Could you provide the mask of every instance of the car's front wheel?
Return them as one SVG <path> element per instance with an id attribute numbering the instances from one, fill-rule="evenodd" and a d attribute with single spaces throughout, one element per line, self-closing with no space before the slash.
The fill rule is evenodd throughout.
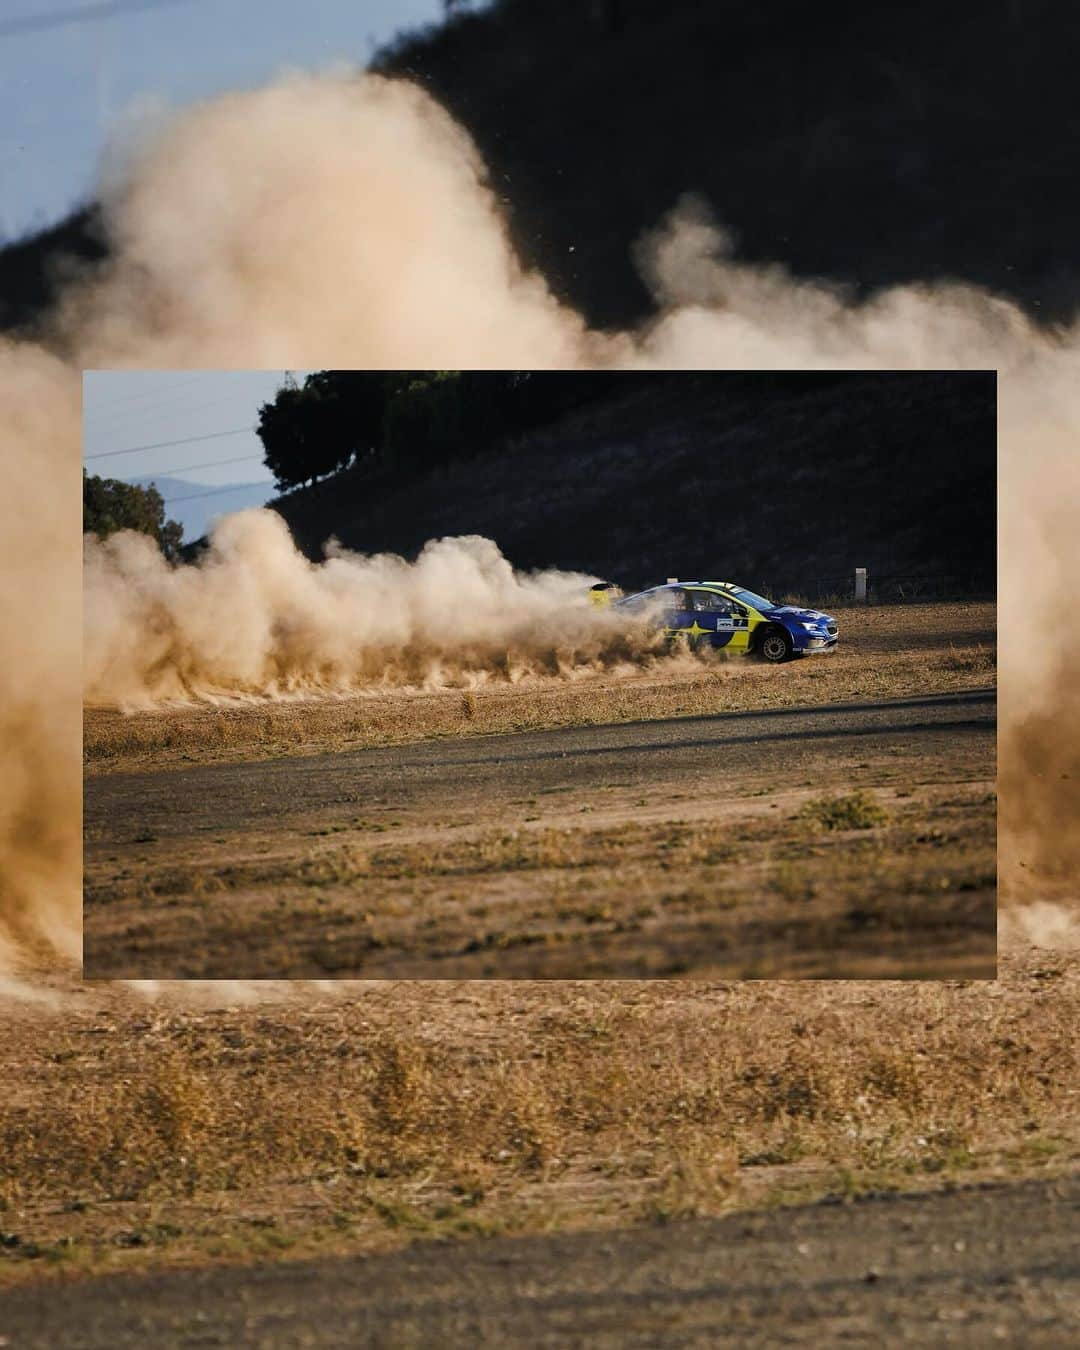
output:
<path id="1" fill-rule="evenodd" d="M 766 661 L 776 664 L 789 660 L 793 653 L 794 647 L 790 634 L 778 626 L 770 626 L 762 635 L 758 641 L 757 648 L 759 655 Z"/>

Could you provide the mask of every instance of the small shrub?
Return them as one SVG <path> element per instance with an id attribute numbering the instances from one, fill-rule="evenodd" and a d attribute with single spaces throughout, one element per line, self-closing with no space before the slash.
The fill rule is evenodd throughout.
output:
<path id="1" fill-rule="evenodd" d="M 870 793 L 860 790 L 845 795 L 815 798 L 808 801 L 798 811 L 796 818 L 821 828 L 830 830 L 867 829 L 886 823 L 888 817 L 886 811 Z"/>

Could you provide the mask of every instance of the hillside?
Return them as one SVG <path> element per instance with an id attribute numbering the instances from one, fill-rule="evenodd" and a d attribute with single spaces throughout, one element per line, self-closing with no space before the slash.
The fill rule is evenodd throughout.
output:
<path id="1" fill-rule="evenodd" d="M 98 262 L 108 255 L 100 215 L 93 207 L 80 207 L 64 220 L 39 233 L 0 247 L 0 331 L 32 325 L 57 298 L 65 279 L 79 269 Z"/>
<path id="2" fill-rule="evenodd" d="M 787 0 L 735 6 L 680 0 L 660 6 L 644 0 L 502 0 L 391 44 L 372 64 L 385 73 L 421 82 L 470 130 L 490 167 L 493 185 L 509 211 L 518 249 L 595 325 L 621 324 L 646 316 L 652 303 L 632 264 L 633 245 L 687 190 L 701 194 L 735 235 L 740 258 L 783 261 L 798 274 L 838 278 L 860 293 L 911 279 L 956 278 L 976 282 L 1017 298 L 1036 318 L 1055 319 L 1074 313 L 1080 294 L 1076 241 L 1080 231 L 1080 186 L 1072 163 L 1076 125 L 1074 63 L 1080 11 L 1057 0 L 989 0 L 977 9 L 931 5 L 928 0 L 884 8 L 835 0 L 810 7 Z M 36 238 L 0 250 L 0 328 L 28 322 L 51 296 L 58 255 L 98 257 L 102 248 L 92 207 Z"/>
<path id="3" fill-rule="evenodd" d="M 826 594 L 849 581 L 855 565 L 867 566 L 873 575 L 949 576 L 964 590 L 992 590 L 995 576 L 995 379 L 993 374 L 724 374 L 624 375 L 622 389 L 547 428 L 406 482 L 355 468 L 274 503 L 311 557 L 331 533 L 354 550 L 413 553 L 429 538 L 450 534 L 487 534 L 520 567 L 556 566 L 585 570 L 636 588 L 666 577 L 734 576 L 750 586 Z"/>
<path id="4" fill-rule="evenodd" d="M 503 0 L 490 10 L 398 44 L 376 64 L 422 82 L 474 135 L 512 214 L 518 248 L 597 324 L 623 324 L 648 312 L 651 302 L 632 264 L 633 244 L 687 191 L 701 194 L 736 237 L 738 257 L 785 262 L 796 274 L 836 278 L 863 293 L 908 280 L 956 277 L 1017 297 L 1036 317 L 1069 315 L 1080 300 L 1076 239 L 1080 230 L 1080 185 L 1073 170 L 1076 117 L 1074 54 L 1080 33 L 1080 11 L 1057 0 L 991 0 L 977 7 L 936 5 L 925 0 L 884 7 L 832 0 L 810 6 L 791 0 L 731 6 L 699 0 Z"/>

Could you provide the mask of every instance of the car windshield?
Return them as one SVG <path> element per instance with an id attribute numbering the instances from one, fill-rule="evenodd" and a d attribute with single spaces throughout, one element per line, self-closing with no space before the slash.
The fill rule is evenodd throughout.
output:
<path id="1" fill-rule="evenodd" d="M 748 590 L 737 587 L 729 587 L 729 591 L 732 596 L 741 603 L 759 610 L 769 610 L 777 607 L 774 601 Z"/>

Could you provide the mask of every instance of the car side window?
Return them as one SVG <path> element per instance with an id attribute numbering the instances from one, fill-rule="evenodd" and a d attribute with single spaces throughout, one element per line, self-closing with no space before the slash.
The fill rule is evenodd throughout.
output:
<path id="1" fill-rule="evenodd" d="M 673 612 L 684 612 L 690 608 L 686 592 L 680 588 L 673 588 L 664 592 L 664 608 Z"/>
<path id="2" fill-rule="evenodd" d="M 698 612 L 717 613 L 727 615 L 731 613 L 731 605 L 724 597 L 714 592 L 706 591 L 690 591 L 690 596 L 693 609 Z"/>

